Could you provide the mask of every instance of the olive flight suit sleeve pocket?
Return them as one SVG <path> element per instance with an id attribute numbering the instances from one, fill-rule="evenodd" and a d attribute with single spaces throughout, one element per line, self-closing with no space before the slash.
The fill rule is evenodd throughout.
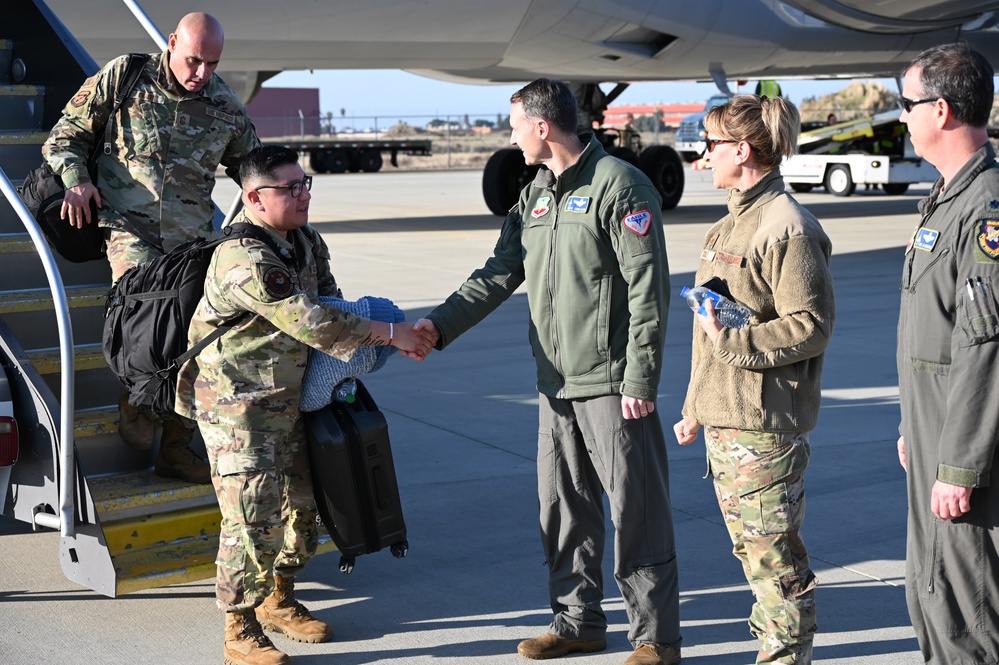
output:
<path id="1" fill-rule="evenodd" d="M 996 298 L 995 285 L 990 275 L 967 278 L 958 293 L 962 305 L 959 318 L 963 337 L 960 346 L 969 347 L 999 338 L 999 309 Z"/>

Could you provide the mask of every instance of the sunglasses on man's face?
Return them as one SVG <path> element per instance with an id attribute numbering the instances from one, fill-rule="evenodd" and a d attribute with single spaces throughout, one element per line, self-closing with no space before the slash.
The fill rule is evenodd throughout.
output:
<path id="1" fill-rule="evenodd" d="M 940 97 L 931 98 L 913 99 L 909 99 L 905 97 L 900 97 L 899 106 L 907 113 L 911 112 L 913 107 L 920 104 L 936 102 Z"/>

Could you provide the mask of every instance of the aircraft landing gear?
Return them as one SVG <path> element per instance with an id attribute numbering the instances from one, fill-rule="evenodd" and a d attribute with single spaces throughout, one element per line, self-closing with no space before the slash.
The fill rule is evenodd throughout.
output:
<path id="1" fill-rule="evenodd" d="M 540 166 L 527 166 L 520 148 L 506 148 L 497 151 L 489 158 L 483 173 L 483 194 L 487 206 L 494 215 L 504 216 L 516 204 L 523 188 L 532 181 Z"/>

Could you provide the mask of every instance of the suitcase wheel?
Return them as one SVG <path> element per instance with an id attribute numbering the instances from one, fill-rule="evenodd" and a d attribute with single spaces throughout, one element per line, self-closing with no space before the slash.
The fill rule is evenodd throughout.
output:
<path id="1" fill-rule="evenodd" d="M 408 541 L 404 540 L 401 542 L 395 544 L 391 546 L 391 552 L 394 557 L 399 558 L 403 558 L 407 556 L 408 552 Z"/>
<path id="2" fill-rule="evenodd" d="M 351 574 L 354 568 L 355 562 L 355 557 L 341 556 L 339 565 L 339 569 L 342 573 L 347 574 Z"/>

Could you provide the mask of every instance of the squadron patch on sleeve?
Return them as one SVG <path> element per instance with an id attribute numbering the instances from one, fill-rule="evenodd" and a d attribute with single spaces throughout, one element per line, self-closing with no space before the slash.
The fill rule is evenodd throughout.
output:
<path id="1" fill-rule="evenodd" d="M 83 107 L 87 102 L 91 94 L 92 90 L 81 90 L 72 98 L 70 103 L 77 108 Z"/>
<path id="2" fill-rule="evenodd" d="M 985 220 L 980 224 L 977 240 L 977 245 L 987 258 L 994 260 L 999 260 L 999 220 Z"/>
<path id="3" fill-rule="evenodd" d="M 642 210 L 628 215 L 623 218 L 622 223 L 625 227 L 629 229 L 639 236 L 645 236 L 651 227 L 652 215 L 648 210 Z"/>
<path id="4" fill-rule="evenodd" d="M 288 271 L 282 267 L 274 266 L 266 268 L 263 274 L 262 281 L 267 294 L 277 299 L 283 299 L 291 295 L 294 289 L 294 285 Z"/>

